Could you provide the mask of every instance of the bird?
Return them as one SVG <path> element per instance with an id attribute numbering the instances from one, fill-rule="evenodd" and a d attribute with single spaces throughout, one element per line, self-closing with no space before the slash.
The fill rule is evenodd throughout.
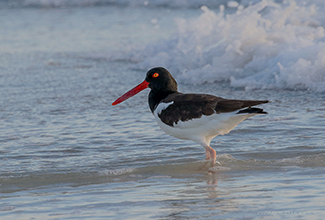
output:
<path id="1" fill-rule="evenodd" d="M 216 151 L 210 145 L 211 140 L 217 136 L 227 134 L 241 122 L 250 117 L 257 115 L 268 114 L 263 109 L 252 106 L 268 103 L 268 100 L 244 100 L 228 99 L 208 94 L 184 93 L 178 92 L 177 82 L 168 70 L 163 67 L 156 67 L 149 70 L 146 74 L 145 80 L 141 83 L 118 98 L 111 104 L 114 106 L 122 102 L 135 95 L 141 91 L 147 88 L 151 89 L 148 96 L 149 107 L 156 121 L 161 129 L 168 134 L 179 139 L 187 140 L 191 140 L 204 147 L 206 155 L 205 159 L 210 163 L 210 167 L 214 167 L 216 162 L 220 164 L 216 159 Z"/>

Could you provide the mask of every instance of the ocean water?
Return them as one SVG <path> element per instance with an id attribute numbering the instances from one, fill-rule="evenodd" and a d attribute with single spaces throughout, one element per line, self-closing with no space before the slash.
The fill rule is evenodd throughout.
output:
<path id="1" fill-rule="evenodd" d="M 208 1 L 123 1 L 85 0 L 79 1 L 57 0 L 0 1 L 0 219 L 12 220 L 39 219 L 248 219 L 323 219 L 325 195 L 325 151 L 324 147 L 325 119 L 325 18 L 323 1 Z M 179 140 L 164 134 L 156 124 L 147 104 L 148 89 L 118 106 L 110 106 L 115 99 L 144 79 L 146 71 L 155 66 L 163 66 L 169 69 L 179 82 L 179 90 L 183 92 L 208 93 L 228 98 L 247 99 L 267 99 L 271 102 L 262 106 L 269 115 L 256 116 L 243 122 L 227 135 L 217 137 L 211 142 L 221 166 L 216 166 L 216 173 L 212 174 L 204 167 L 205 150 L 191 141 Z"/>

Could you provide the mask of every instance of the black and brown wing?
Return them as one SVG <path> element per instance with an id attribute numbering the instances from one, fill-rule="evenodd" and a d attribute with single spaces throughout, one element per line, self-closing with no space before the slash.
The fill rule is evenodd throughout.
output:
<path id="1" fill-rule="evenodd" d="M 263 109 L 255 108 L 250 107 L 269 102 L 267 101 L 261 101 L 239 100 L 232 100 L 214 96 L 206 94 L 189 94 L 175 93 L 167 96 L 161 103 L 172 103 L 168 107 L 162 110 L 158 114 L 159 118 L 167 125 L 172 126 L 180 121 L 186 121 L 191 120 L 197 118 L 201 118 L 203 114 L 207 116 L 209 115 L 230 112 L 238 111 L 238 114 L 245 113 L 267 113 L 262 110 Z"/>

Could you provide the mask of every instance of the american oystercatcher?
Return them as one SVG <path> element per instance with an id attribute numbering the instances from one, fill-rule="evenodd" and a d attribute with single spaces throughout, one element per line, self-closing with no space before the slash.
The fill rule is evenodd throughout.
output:
<path id="1" fill-rule="evenodd" d="M 263 109 L 251 107 L 268 102 L 267 100 L 240 100 L 226 99 L 206 94 L 184 94 L 177 91 L 177 83 L 168 70 L 162 67 L 151 68 L 147 73 L 143 82 L 127 92 L 111 104 L 116 105 L 135 95 L 146 88 L 151 88 L 148 98 L 150 109 L 161 129 L 168 134 L 180 139 L 191 140 L 203 146 L 206 151 L 206 160 L 210 160 L 210 166 L 213 167 L 216 161 L 216 151 L 210 147 L 211 140 L 218 135 L 223 135 L 228 133 L 243 120 L 258 114 L 268 114 Z"/>

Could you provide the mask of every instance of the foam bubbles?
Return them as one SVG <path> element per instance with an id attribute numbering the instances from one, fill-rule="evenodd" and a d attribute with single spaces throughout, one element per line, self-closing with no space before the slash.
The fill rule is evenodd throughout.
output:
<path id="1" fill-rule="evenodd" d="M 232 14 L 225 14 L 225 7 L 221 6 L 217 13 L 205 6 L 201 7 L 203 13 L 195 19 L 177 19 L 178 32 L 168 40 L 155 45 L 151 45 L 146 48 L 146 55 L 138 67 L 144 69 L 148 69 L 153 66 L 164 66 L 171 70 L 178 80 L 184 83 L 197 84 L 220 81 L 230 81 L 230 85 L 234 87 L 242 87 L 246 89 L 309 89 L 321 91 L 325 91 L 325 34 L 324 30 L 325 18 L 320 7 L 314 4 L 307 4 L 299 5 L 297 1 L 285 1 L 281 4 L 272 1 L 264 0 L 246 8 L 236 5 L 237 11 Z M 231 1 L 227 4 L 235 6 Z"/>
<path id="2" fill-rule="evenodd" d="M 239 6 L 239 3 L 235 1 L 229 1 L 228 3 L 227 1 L 227 6 L 233 8 L 235 8 Z"/>
<path id="3" fill-rule="evenodd" d="M 135 168 L 122 168 L 113 170 L 106 169 L 99 172 L 100 174 L 106 176 L 106 175 L 109 176 L 121 176 L 121 175 L 133 173 L 135 170 Z"/>

